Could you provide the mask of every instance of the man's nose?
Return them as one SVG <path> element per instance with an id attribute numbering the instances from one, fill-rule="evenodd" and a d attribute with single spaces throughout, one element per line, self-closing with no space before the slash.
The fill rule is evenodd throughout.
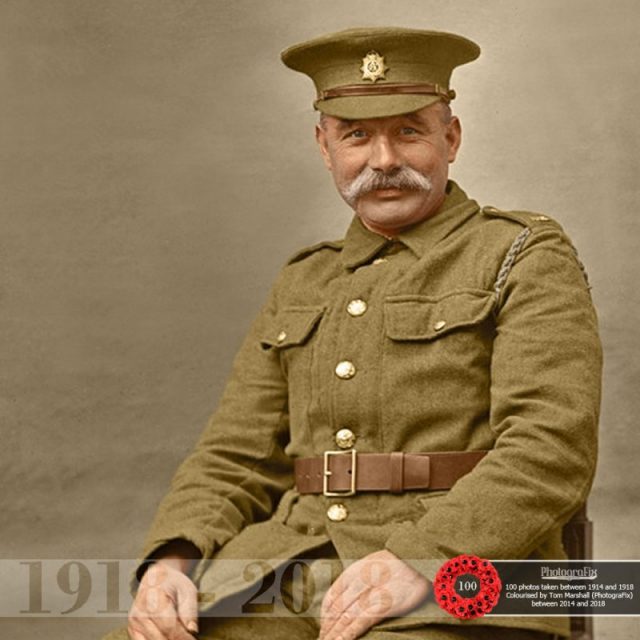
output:
<path id="1" fill-rule="evenodd" d="M 397 149 L 391 140 L 383 135 L 374 140 L 371 149 L 371 154 L 369 160 L 369 165 L 373 170 L 377 170 L 386 174 L 394 171 L 402 166 L 401 159 Z"/>

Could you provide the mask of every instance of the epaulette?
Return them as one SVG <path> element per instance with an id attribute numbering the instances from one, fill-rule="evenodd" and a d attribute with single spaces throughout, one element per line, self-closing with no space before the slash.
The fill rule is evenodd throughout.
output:
<path id="1" fill-rule="evenodd" d="M 330 248 L 336 250 L 341 250 L 343 246 L 343 241 L 339 240 L 335 241 L 322 241 L 312 245 L 303 248 L 296 252 L 288 259 L 287 264 L 291 264 L 299 261 L 318 251 L 323 248 Z"/>
<path id="2" fill-rule="evenodd" d="M 561 225 L 554 219 L 546 215 L 535 212 L 512 210 L 505 211 L 492 206 L 486 206 L 482 208 L 482 212 L 487 215 L 493 217 L 505 218 L 519 223 L 529 228 L 533 228 L 540 225 L 547 224 L 553 225 L 561 229 Z"/>

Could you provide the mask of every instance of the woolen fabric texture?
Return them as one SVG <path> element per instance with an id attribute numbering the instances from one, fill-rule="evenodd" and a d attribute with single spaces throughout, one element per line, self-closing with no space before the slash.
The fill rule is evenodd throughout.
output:
<path id="1" fill-rule="evenodd" d="M 537 214 L 482 208 L 451 181 L 445 202 L 433 216 L 390 240 L 367 230 L 355 216 L 343 240 L 321 243 L 300 252 L 287 262 L 240 349 L 219 406 L 193 452 L 179 468 L 148 535 L 143 558 L 176 537 L 191 541 L 204 554 L 194 576 L 202 592 L 228 597 L 250 586 L 244 576 L 207 559 L 288 559 L 331 542 L 342 560 L 354 560 L 381 549 L 388 549 L 431 578 L 447 558 L 466 553 L 489 559 L 564 558 L 560 529 L 587 497 L 595 470 L 601 375 L 601 348 L 589 288 L 571 242 L 557 222 Z M 492 451 L 449 491 L 408 491 L 401 494 L 365 493 L 339 498 L 298 494 L 293 486 L 292 459 L 319 455 L 336 448 L 335 433 L 345 427 L 354 431 L 358 452 Z M 493 625 L 569 635 L 568 619 L 551 617 L 485 618 L 463 623 L 443 612 L 431 598 L 412 616 L 387 620 L 374 629 L 408 629 L 426 624 Z M 493 288 L 504 259 L 517 236 L 527 227 L 530 231 L 498 294 Z M 349 515 L 342 523 L 327 519 L 329 505 L 344 503 Z M 340 361 L 350 361 L 356 369 L 352 379 L 340 379 L 334 371 Z M 352 299 L 364 299 L 368 310 L 356 318 L 346 311 Z"/>

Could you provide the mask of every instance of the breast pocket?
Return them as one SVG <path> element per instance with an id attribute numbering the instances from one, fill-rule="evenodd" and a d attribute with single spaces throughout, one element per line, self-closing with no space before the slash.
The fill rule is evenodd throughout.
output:
<path id="1" fill-rule="evenodd" d="M 324 308 L 317 306 L 291 306 L 280 309 L 266 328 L 260 340 L 261 345 L 264 350 L 272 350 L 279 354 L 285 373 L 290 374 L 295 367 L 295 373 L 305 374 L 310 369 L 312 360 L 313 342 L 312 338 L 315 333 L 324 313 Z"/>
<path id="2" fill-rule="evenodd" d="M 490 290 L 463 289 L 437 296 L 417 295 L 396 295 L 387 297 L 384 304 L 385 330 L 383 363 L 381 376 L 383 403 L 383 423 L 395 424 L 401 416 L 406 427 L 390 434 L 389 448 L 419 451 L 464 449 L 469 445 L 468 426 L 479 423 L 489 410 L 490 394 L 490 368 L 494 326 L 492 314 L 494 295 Z"/>
<path id="3" fill-rule="evenodd" d="M 407 295 L 388 296 L 385 301 L 385 316 L 386 336 L 395 341 L 433 341 L 451 334 L 472 330 L 489 317 L 495 301 L 495 294 L 490 291 L 472 289 L 456 290 L 440 296 Z"/>

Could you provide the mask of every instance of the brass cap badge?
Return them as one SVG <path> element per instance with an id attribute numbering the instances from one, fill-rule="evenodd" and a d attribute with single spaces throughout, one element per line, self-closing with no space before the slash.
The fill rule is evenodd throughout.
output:
<path id="1" fill-rule="evenodd" d="M 386 79 L 385 74 L 388 69 L 385 65 L 384 57 L 375 51 L 370 51 L 363 59 L 360 69 L 362 72 L 362 80 L 370 80 L 375 83 L 378 79 Z"/>

